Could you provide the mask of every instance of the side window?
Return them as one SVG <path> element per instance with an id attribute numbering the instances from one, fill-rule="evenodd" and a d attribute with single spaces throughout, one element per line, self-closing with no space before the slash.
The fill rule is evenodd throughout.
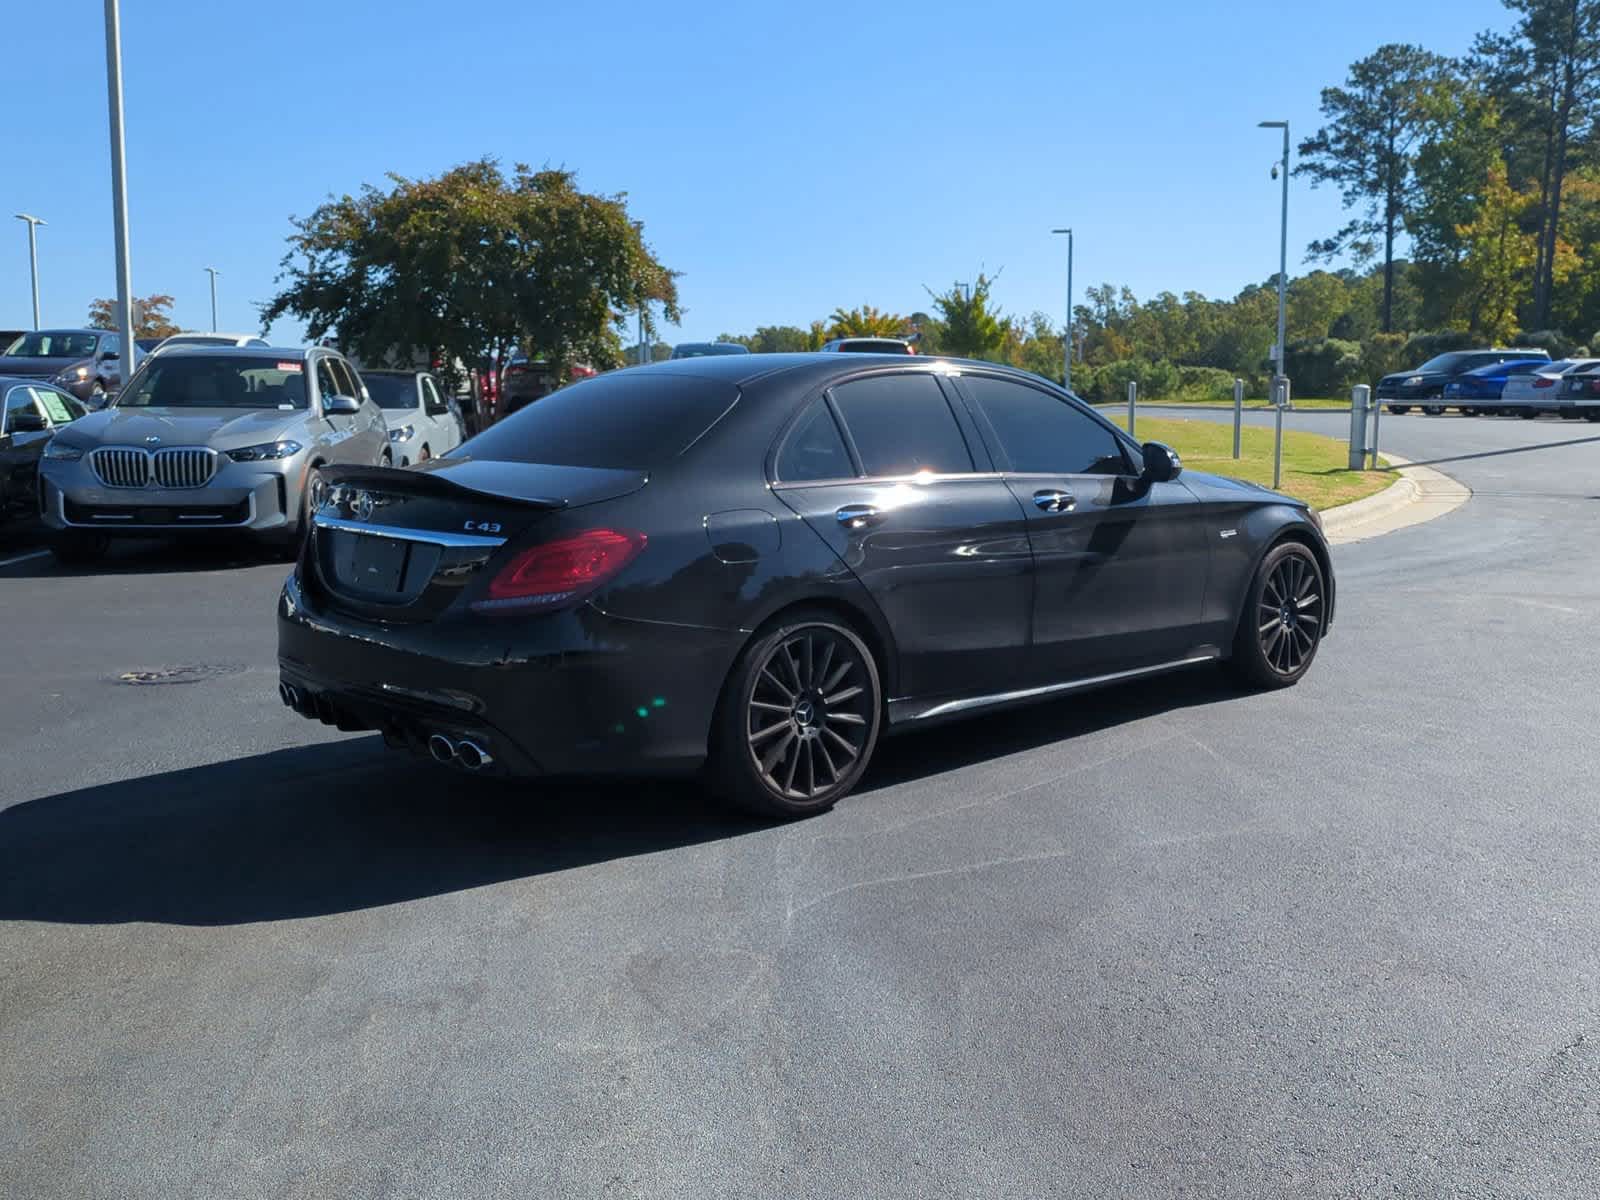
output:
<path id="1" fill-rule="evenodd" d="M 1118 440 L 1106 428 L 1068 402 L 1040 389 L 992 376 L 966 375 L 960 379 L 987 417 L 1014 472 L 1027 473 L 1062 474 L 1122 474 L 1130 470 Z"/>
<path id="2" fill-rule="evenodd" d="M 967 473 L 975 467 L 958 424 L 934 376 L 925 372 L 874 376 L 844 383 L 831 392 L 868 476 L 910 475 L 923 471 L 938 473 Z"/>
<path id="3" fill-rule="evenodd" d="M 334 372 L 332 359 L 322 356 L 317 359 L 315 368 L 318 388 L 324 403 L 332 396 L 345 393 L 345 389 L 341 386 L 342 382 Z"/>
<path id="4" fill-rule="evenodd" d="M 775 464 L 777 479 L 783 482 L 798 482 L 855 477 L 855 471 L 833 416 L 825 403 L 819 400 L 812 403 L 790 431 L 781 448 Z"/>
<path id="5" fill-rule="evenodd" d="M 365 394 L 361 385 L 354 372 L 346 362 L 342 360 L 336 359 L 331 361 L 340 386 L 340 393 L 354 398 L 359 401 L 365 398 Z"/>
<path id="6" fill-rule="evenodd" d="M 431 377 L 423 376 L 421 383 L 425 409 L 428 414 L 434 416 L 446 415 L 449 411 L 449 407 L 441 398 Z"/>
<path id="7" fill-rule="evenodd" d="M 48 426 L 34 399 L 33 390 L 26 386 L 15 386 L 6 393 L 4 403 L 3 422 L 0 426 L 0 432 L 11 434 L 38 432 L 45 430 Z"/>
<path id="8" fill-rule="evenodd" d="M 100 338 L 99 351 L 102 356 L 117 356 L 120 351 L 120 337 L 116 335 L 107 335 Z"/>

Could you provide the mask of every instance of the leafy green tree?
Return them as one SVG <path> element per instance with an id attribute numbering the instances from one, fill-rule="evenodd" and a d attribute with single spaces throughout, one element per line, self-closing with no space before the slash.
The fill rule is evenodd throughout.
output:
<path id="1" fill-rule="evenodd" d="M 969 287 L 954 283 L 948 292 L 936 293 L 927 289 L 942 322 L 942 351 L 954 356 L 983 359 L 993 356 L 1000 348 L 1006 337 L 1004 316 L 990 307 L 990 296 L 994 278 L 980 272 L 975 283 Z"/>
<path id="2" fill-rule="evenodd" d="M 803 352 L 815 348 L 810 345 L 809 331 L 793 326 L 778 326 L 760 326 L 752 335 L 739 335 L 721 334 L 717 340 L 741 343 L 755 353 L 772 353 Z"/>
<path id="3" fill-rule="evenodd" d="M 1538 180 L 1537 205 L 1530 216 L 1537 229 L 1529 323 L 1540 328 L 1548 323 L 1562 252 L 1559 242 L 1565 181 L 1579 150 L 1593 151 L 1591 138 L 1600 96 L 1600 0 L 1504 0 L 1505 6 L 1521 18 L 1509 34 L 1485 33 L 1479 37 L 1474 53 L 1493 93 L 1501 102 L 1512 125 L 1523 134 L 1510 146 L 1511 187 L 1521 192 L 1523 176 L 1534 174 Z M 1527 147 L 1535 148 L 1537 164 L 1526 163 Z"/>
<path id="4" fill-rule="evenodd" d="M 334 197 L 294 225 L 279 278 L 282 290 L 262 308 L 265 325 L 289 313 L 304 321 L 312 341 L 332 337 L 370 362 L 418 348 L 471 363 L 489 355 L 500 358 L 518 344 L 555 365 L 559 374 L 576 361 L 609 368 L 624 361 L 623 339 L 644 307 L 646 336 L 655 340 L 654 303 L 671 322 L 679 317 L 675 276 L 654 257 L 643 239 L 641 224 L 628 216 L 624 197 L 582 193 L 572 172 L 516 167 L 509 179 L 492 158 L 459 166 L 434 179 L 414 180 L 391 174 L 389 191 L 366 185 L 358 196 Z"/>
<path id="5" fill-rule="evenodd" d="M 1325 259 L 1348 253 L 1359 262 L 1378 255 L 1379 238 L 1385 279 L 1381 326 L 1386 332 L 1392 328 L 1395 248 L 1412 201 L 1414 155 L 1432 120 L 1431 93 L 1449 73 L 1449 61 L 1418 46 L 1388 43 L 1352 65 L 1346 85 L 1322 90 L 1321 111 L 1328 123 L 1299 145 L 1301 160 L 1294 173 L 1308 175 L 1315 185 L 1326 182 L 1339 187 L 1345 209 L 1359 208 L 1360 212 L 1332 237 L 1311 243 L 1310 256 Z"/>
<path id="6" fill-rule="evenodd" d="M 166 338 L 182 331 L 170 316 L 170 310 L 175 298 L 165 294 L 158 294 L 143 298 L 135 297 L 132 302 L 134 333 L 135 338 Z M 115 299 L 95 299 L 89 307 L 88 322 L 91 328 L 116 331 L 119 327 Z"/>
<path id="7" fill-rule="evenodd" d="M 1526 302 L 1534 285 L 1533 269 L 1538 257 L 1537 235 L 1524 231 L 1524 220 L 1538 202 L 1536 195 L 1519 193 L 1510 185 L 1504 163 L 1493 164 L 1476 218 L 1459 230 L 1466 247 L 1464 264 L 1469 290 L 1471 331 L 1496 344 L 1507 344 L 1516 330 L 1518 311 Z"/>
<path id="8" fill-rule="evenodd" d="M 900 337 L 907 331 L 907 320 L 902 316 L 879 310 L 870 304 L 854 309 L 836 308 L 830 318 L 826 333 L 828 338 L 851 337 Z"/>

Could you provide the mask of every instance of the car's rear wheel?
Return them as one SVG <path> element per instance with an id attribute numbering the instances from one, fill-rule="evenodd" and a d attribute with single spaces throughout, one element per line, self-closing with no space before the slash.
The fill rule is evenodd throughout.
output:
<path id="1" fill-rule="evenodd" d="M 1478 416 L 1479 410 L 1475 407 L 1468 406 L 1460 408 L 1461 414 L 1465 416 Z"/>
<path id="2" fill-rule="evenodd" d="M 1299 541 L 1282 542 L 1268 552 L 1253 577 L 1238 626 L 1229 667 L 1238 680 L 1252 687 L 1277 688 L 1293 685 L 1307 672 L 1319 648 L 1326 611 L 1326 588 L 1322 567 L 1311 550 Z"/>
<path id="3" fill-rule="evenodd" d="M 64 565 L 82 565 L 94 562 L 104 557 L 109 548 L 109 539 L 106 535 L 83 531 L 69 530 L 55 533 L 49 541 L 49 549 L 56 561 Z"/>
<path id="4" fill-rule="evenodd" d="M 757 814 L 791 819 L 824 811 L 846 795 L 860 779 L 873 752 L 881 725 L 882 695 L 878 670 L 871 652 L 856 633 L 826 613 L 798 613 L 753 638 L 734 667 L 719 704 L 710 765 L 714 783 L 727 798 Z"/>
<path id="5" fill-rule="evenodd" d="M 1406 405 L 1389 405 L 1389 412 L 1394 415 L 1406 415 L 1410 410 L 1410 406 Z"/>
<path id="6" fill-rule="evenodd" d="M 1439 405 L 1424 405 L 1421 410 L 1426 414 L 1432 416 L 1438 416 L 1442 415 L 1444 411 L 1444 407 Z"/>
<path id="7" fill-rule="evenodd" d="M 1538 412 L 1534 409 L 1530 408 L 1523 408 L 1518 411 L 1518 416 L 1523 419 L 1528 420 L 1534 419 L 1538 416 Z"/>

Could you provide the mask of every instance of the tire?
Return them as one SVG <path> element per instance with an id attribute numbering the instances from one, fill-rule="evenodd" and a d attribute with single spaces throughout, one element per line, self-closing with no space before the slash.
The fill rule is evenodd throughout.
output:
<path id="1" fill-rule="evenodd" d="M 97 411 L 105 407 L 106 401 L 106 390 L 102 382 L 97 380 L 91 389 L 88 406 L 92 410 Z"/>
<path id="2" fill-rule="evenodd" d="M 321 463 L 316 463 L 308 469 L 306 479 L 302 489 L 298 521 L 295 532 L 290 541 L 296 555 L 309 534 L 312 516 L 316 508 L 320 506 L 325 489 L 321 473 Z"/>
<path id="3" fill-rule="evenodd" d="M 1475 407 L 1461 407 L 1459 410 L 1461 415 L 1471 417 L 1479 415 L 1479 410 Z"/>
<path id="4" fill-rule="evenodd" d="M 1521 419 L 1528 420 L 1536 419 L 1538 412 L 1532 408 L 1523 408 L 1518 411 L 1518 415 Z"/>
<path id="5" fill-rule="evenodd" d="M 1255 689 L 1275 689 L 1294 685 L 1302 678 L 1315 658 L 1323 632 L 1326 601 L 1325 576 L 1312 550 L 1297 541 L 1284 541 L 1273 547 L 1261 562 L 1247 591 L 1227 669 L 1240 683 Z"/>
<path id="6" fill-rule="evenodd" d="M 1593 422 L 1600 422 L 1600 410 L 1592 409 L 1586 409 L 1583 413 L 1583 417 L 1586 421 Z"/>
<path id="7" fill-rule="evenodd" d="M 433 457 L 429 445 L 422 446 L 417 459 L 418 463 L 426 462 Z"/>
<path id="8" fill-rule="evenodd" d="M 1444 412 L 1444 407 L 1439 405 L 1423 405 L 1422 410 L 1426 415 L 1433 416 L 1441 416 Z"/>
<path id="9" fill-rule="evenodd" d="M 54 534 L 49 541 L 49 551 L 59 564 L 71 566 L 89 564 L 103 559 L 109 548 L 109 538 L 102 534 L 68 530 Z"/>
<path id="10" fill-rule="evenodd" d="M 1397 405 L 1391 404 L 1388 408 L 1389 412 L 1394 415 L 1404 415 L 1410 412 L 1410 406 L 1406 405 Z"/>
<path id="11" fill-rule="evenodd" d="M 741 808 L 764 817 L 792 819 L 824 812 L 853 789 L 869 763 L 881 728 L 883 704 L 879 673 L 873 655 L 859 636 L 830 613 L 797 611 L 752 638 L 729 673 L 714 720 L 709 770 L 712 787 Z"/>

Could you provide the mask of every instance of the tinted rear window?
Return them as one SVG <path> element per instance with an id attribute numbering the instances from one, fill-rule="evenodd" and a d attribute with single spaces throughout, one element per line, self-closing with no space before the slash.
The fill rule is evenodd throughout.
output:
<path id="1" fill-rule="evenodd" d="M 381 407 L 388 409 L 407 409 L 417 407 L 418 399 L 417 388 L 414 377 L 372 374 L 362 375 L 362 381 L 365 385 L 371 398 Z"/>
<path id="2" fill-rule="evenodd" d="M 449 457 L 620 469 L 646 469 L 676 457 L 703 434 L 738 399 L 738 387 L 722 381 L 675 374 L 651 374 L 646 371 L 619 371 L 565 387 L 528 405 L 452 451 Z"/>

